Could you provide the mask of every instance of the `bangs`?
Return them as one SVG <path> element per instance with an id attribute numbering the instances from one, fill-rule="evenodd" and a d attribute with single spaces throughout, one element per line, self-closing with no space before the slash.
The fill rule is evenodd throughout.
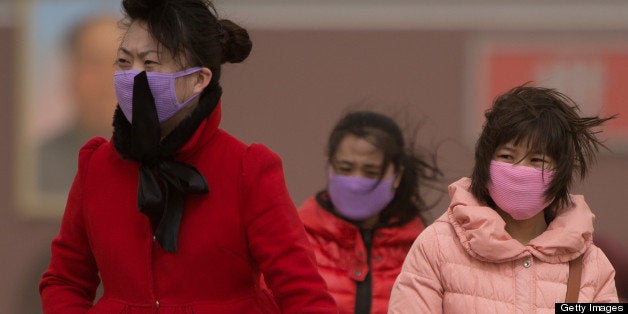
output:
<path id="1" fill-rule="evenodd" d="M 570 149 L 571 138 L 564 120 L 559 114 L 550 108 L 535 106 L 524 106 L 524 110 L 514 111 L 499 121 L 496 121 L 495 129 L 500 130 L 497 143 L 499 145 L 512 141 L 516 145 L 522 144 L 528 148 L 529 153 L 537 153 L 545 155 L 553 159 L 557 159 Z"/>
<path id="2" fill-rule="evenodd" d="M 522 128 L 518 130 L 513 130 L 507 133 L 511 134 L 504 134 L 504 138 L 500 142 L 499 146 L 512 141 L 515 146 L 521 145 L 528 148 L 526 156 L 530 154 L 539 154 L 547 156 L 553 159 L 557 156 L 556 151 L 552 151 L 560 141 L 546 135 L 549 134 L 533 127 L 529 129 Z"/>

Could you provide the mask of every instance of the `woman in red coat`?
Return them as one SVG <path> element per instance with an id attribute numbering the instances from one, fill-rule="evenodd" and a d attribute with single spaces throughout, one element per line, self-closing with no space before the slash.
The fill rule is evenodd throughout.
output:
<path id="1" fill-rule="evenodd" d="M 246 31 L 230 21 L 217 19 L 212 6 L 201 0 L 123 0 L 127 27 L 119 49 L 114 80 L 119 105 L 114 115 L 114 133 L 110 142 L 98 137 L 89 141 L 79 152 L 79 169 L 71 189 L 59 235 L 53 240 L 51 262 L 39 285 L 45 313 L 337 313 L 336 306 L 316 268 L 315 260 L 302 225 L 286 188 L 280 158 L 263 145 L 246 145 L 218 128 L 221 114 L 219 77 L 222 62 L 241 62 L 249 55 L 252 45 Z M 104 293 L 94 305 L 95 292 L 101 280 Z"/>
<path id="2" fill-rule="evenodd" d="M 424 224 L 418 213 L 428 208 L 419 193 L 419 187 L 437 178 L 440 174 L 438 169 L 419 157 L 404 141 L 403 135 L 399 127 L 391 118 L 375 112 L 360 111 L 350 113 L 340 120 L 330 135 L 327 152 L 328 160 L 328 188 L 309 199 L 298 210 L 315 251 L 319 269 L 337 303 L 341 313 L 386 313 L 392 285 L 400 271 L 405 257 L 415 239 L 424 228 Z"/>

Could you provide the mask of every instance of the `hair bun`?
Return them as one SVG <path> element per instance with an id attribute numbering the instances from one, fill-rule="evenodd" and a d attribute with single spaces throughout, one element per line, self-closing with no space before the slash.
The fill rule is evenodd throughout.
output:
<path id="1" fill-rule="evenodd" d="M 223 30 L 222 38 L 223 46 L 223 54 L 222 63 L 239 63 L 246 59 L 249 55 L 252 49 L 252 43 L 246 30 L 230 20 L 226 19 L 218 20 Z"/>
<path id="2" fill-rule="evenodd" d="M 162 5 L 164 1 L 144 0 L 123 0 L 122 5 L 126 14 L 135 18 L 143 19 L 145 20 L 153 10 L 156 7 Z"/>

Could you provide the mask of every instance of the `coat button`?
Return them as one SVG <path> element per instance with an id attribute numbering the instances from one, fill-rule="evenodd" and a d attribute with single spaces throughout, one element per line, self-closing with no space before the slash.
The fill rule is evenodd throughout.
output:
<path id="1" fill-rule="evenodd" d="M 156 235 L 153 235 L 152 240 L 154 242 L 157 240 Z"/>
<path id="2" fill-rule="evenodd" d="M 355 276 L 360 276 L 361 275 L 361 271 L 359 270 L 355 270 L 354 273 Z"/>
<path id="3" fill-rule="evenodd" d="M 527 259 L 529 260 L 525 260 L 523 263 L 523 265 L 525 268 L 529 268 L 531 265 L 532 264 L 531 260 Z"/>

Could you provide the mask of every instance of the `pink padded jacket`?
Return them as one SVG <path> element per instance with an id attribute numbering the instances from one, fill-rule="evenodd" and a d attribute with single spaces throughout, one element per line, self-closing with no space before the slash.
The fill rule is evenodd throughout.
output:
<path id="1" fill-rule="evenodd" d="M 593 222 L 594 216 L 580 195 L 571 196 L 576 205 L 560 212 L 543 233 L 525 245 L 512 238 L 505 230 L 505 223 L 498 213 L 489 207 L 481 206 L 469 191 L 470 179 L 464 178 L 448 186 L 451 199 L 449 210 L 421 233 L 408 254 L 401 272 L 394 285 L 389 306 L 389 313 L 554 313 L 554 303 L 564 302 L 568 272 L 568 262 L 583 254 L 583 264 L 579 302 L 618 302 L 614 278 L 615 271 L 604 253 L 592 243 Z"/>

